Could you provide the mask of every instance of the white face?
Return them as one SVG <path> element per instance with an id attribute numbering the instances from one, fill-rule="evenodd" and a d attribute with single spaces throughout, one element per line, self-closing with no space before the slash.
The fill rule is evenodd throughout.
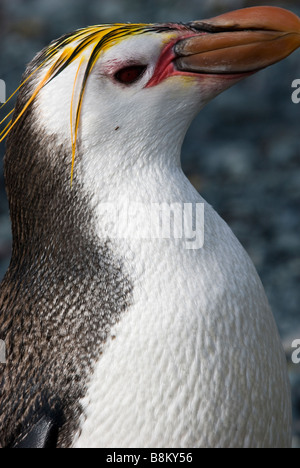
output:
<path id="1" fill-rule="evenodd" d="M 155 157 L 164 158 L 166 162 L 170 158 L 178 164 L 181 146 L 187 130 L 192 120 L 204 105 L 223 90 L 233 85 L 237 80 L 214 76 L 182 73 L 177 71 L 170 59 L 162 60 L 166 55 L 171 54 L 173 44 L 183 37 L 184 32 L 175 30 L 167 33 L 148 33 L 129 37 L 114 45 L 102 53 L 89 76 L 84 96 L 80 122 L 79 139 L 85 157 L 92 153 L 97 155 L 97 172 L 107 167 L 107 163 L 119 167 L 120 163 L 130 165 L 142 160 L 145 162 Z M 56 134 L 71 146 L 70 109 L 75 78 L 79 64 L 78 59 L 41 90 L 37 98 L 37 108 L 39 119 L 44 130 L 50 135 Z M 75 92 L 73 115 L 74 117 L 85 66 L 79 72 Z M 91 156 L 86 162 L 91 163 Z"/>

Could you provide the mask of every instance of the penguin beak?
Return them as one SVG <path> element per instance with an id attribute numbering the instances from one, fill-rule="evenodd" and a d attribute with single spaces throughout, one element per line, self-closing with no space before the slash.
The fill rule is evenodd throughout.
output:
<path id="1" fill-rule="evenodd" d="M 175 53 L 177 57 L 174 62 L 177 69 L 182 72 L 205 74 L 233 75 L 238 74 L 250 74 L 276 63 L 288 56 L 300 46 L 300 20 L 298 16 L 284 9 L 273 7 L 254 7 L 235 11 L 207 20 L 189 23 L 188 27 L 197 34 L 179 41 L 175 46 Z"/>

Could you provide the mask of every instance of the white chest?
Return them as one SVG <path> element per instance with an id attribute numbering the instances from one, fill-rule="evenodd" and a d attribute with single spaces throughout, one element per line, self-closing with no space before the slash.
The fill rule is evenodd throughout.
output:
<path id="1" fill-rule="evenodd" d="M 201 250 L 186 250 L 184 240 L 116 240 L 116 249 L 125 262 L 134 285 L 133 304 L 112 331 L 112 336 L 96 366 L 86 396 L 82 402 L 85 412 L 80 431 L 75 440 L 74 447 L 177 447 L 264 446 L 289 445 L 290 410 L 288 389 L 284 359 L 275 324 L 260 282 L 249 259 L 229 229 L 207 204 L 205 210 L 205 244 Z M 190 199 L 194 202 L 204 202 L 193 190 Z"/>

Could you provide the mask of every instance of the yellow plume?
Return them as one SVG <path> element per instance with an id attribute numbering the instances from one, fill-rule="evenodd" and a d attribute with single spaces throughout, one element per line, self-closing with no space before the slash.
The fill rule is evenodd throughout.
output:
<path id="1" fill-rule="evenodd" d="M 76 146 L 83 99 L 87 81 L 90 74 L 101 53 L 127 37 L 148 32 L 161 32 L 170 28 L 167 26 L 140 24 L 114 24 L 112 25 L 103 25 L 93 26 L 78 30 L 55 41 L 46 49 L 41 54 L 39 58 L 40 63 L 35 69 L 20 85 L 17 89 L 0 109 L 6 105 L 19 90 L 23 88 L 26 83 L 31 77 L 39 72 L 41 75 L 41 79 L 23 108 L 5 127 L 0 133 L 0 142 L 2 142 L 25 113 L 36 98 L 41 89 L 45 86 L 73 62 L 77 59 L 81 60 L 75 77 L 70 111 L 71 117 L 71 142 L 72 154 L 71 177 L 71 186 L 73 180 L 76 150 Z M 75 123 L 73 120 L 75 89 L 80 70 L 83 66 L 86 61 L 86 66 L 82 82 L 75 115 Z M 13 113 L 12 109 L 0 123 L 1 126 L 5 120 Z M 49 64 L 50 68 L 43 75 L 43 68 Z M 85 56 L 88 49 L 90 56 Z"/>

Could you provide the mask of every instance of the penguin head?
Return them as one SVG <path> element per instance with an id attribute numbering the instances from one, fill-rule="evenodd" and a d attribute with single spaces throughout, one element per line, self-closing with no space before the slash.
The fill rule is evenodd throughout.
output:
<path id="1" fill-rule="evenodd" d="M 118 166 L 126 161 L 131 166 L 145 160 L 149 155 L 164 154 L 164 147 L 168 146 L 171 152 L 180 144 L 191 121 L 198 112 L 208 96 L 212 96 L 213 90 L 205 91 L 205 86 L 199 86 L 199 79 L 191 74 L 177 71 L 174 59 L 174 46 L 180 37 L 191 32 L 185 27 L 180 27 L 176 25 L 151 27 L 143 26 L 139 33 L 135 33 L 135 27 L 123 25 L 114 30 L 114 34 L 119 35 L 124 27 L 127 31 L 125 36 L 113 41 L 108 47 L 103 49 L 89 72 L 81 102 L 80 102 L 87 65 L 93 50 L 93 45 L 46 86 L 42 89 L 37 98 L 35 108 L 43 131 L 50 135 L 55 135 L 71 149 L 71 127 L 72 125 L 74 142 L 76 137 L 75 174 L 79 170 L 77 154 L 83 154 L 85 159 L 82 164 L 91 162 L 92 154 L 98 154 L 99 173 L 104 174 L 108 164 Z M 79 121 L 75 121 L 80 112 Z"/>
<path id="2" fill-rule="evenodd" d="M 116 155 L 130 164 L 149 159 L 149 155 L 178 154 L 187 129 L 195 116 L 210 100 L 242 79 L 286 57 L 300 45 L 300 22 L 298 17 L 283 9 L 267 7 L 256 7 L 229 13 L 213 19 L 185 24 L 120 24 L 93 27 L 78 31 L 53 43 L 39 59 L 39 64 L 46 58 L 45 62 L 34 78 L 36 90 L 43 83 L 35 102 L 35 110 L 42 130 L 49 135 L 55 135 L 69 147 L 73 159 L 72 174 L 76 155 L 76 146 L 81 144 L 82 154 L 88 155 L 93 150 L 102 152 L 100 173 L 108 162 L 105 157 Z"/>
<path id="3" fill-rule="evenodd" d="M 85 154 L 93 148 L 103 148 L 103 155 L 113 153 L 139 158 L 142 146 L 153 153 L 154 148 L 166 146 L 180 146 L 190 122 L 203 106 L 218 94 L 249 75 L 286 57 L 300 45 L 300 22 L 297 16 L 283 9 L 270 7 L 255 7 L 229 13 L 213 19 L 182 24 L 119 24 L 90 27 L 71 33 L 55 41 L 40 54 L 29 67 L 21 89 L 23 109 L 19 107 L 12 122 L 2 136 L 6 135 L 22 116 L 31 112 L 35 114 L 36 126 L 48 135 L 55 136 L 69 148 L 74 167 L 77 143 L 81 144 Z"/>

